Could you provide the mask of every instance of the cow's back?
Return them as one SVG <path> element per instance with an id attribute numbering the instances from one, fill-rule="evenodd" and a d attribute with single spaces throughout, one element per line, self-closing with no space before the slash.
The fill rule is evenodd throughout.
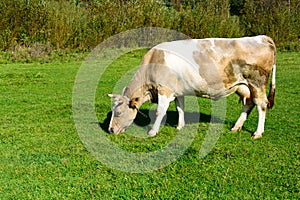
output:
<path id="1" fill-rule="evenodd" d="M 233 39 L 212 38 L 208 39 L 195 39 L 174 41 L 160 44 L 151 49 L 145 56 L 142 65 L 145 66 L 144 72 L 151 83 L 164 85 L 172 89 L 178 95 L 184 95 L 211 96 L 218 96 L 223 92 L 225 96 L 232 92 L 230 88 L 241 83 L 261 85 L 265 80 L 256 80 L 256 74 L 264 74 L 267 76 L 270 72 L 275 59 L 276 48 L 272 39 L 266 36 L 257 36 L 255 37 L 249 37 Z"/>

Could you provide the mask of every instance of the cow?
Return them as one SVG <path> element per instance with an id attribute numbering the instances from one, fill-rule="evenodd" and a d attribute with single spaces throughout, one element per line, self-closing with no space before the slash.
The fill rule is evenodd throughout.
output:
<path id="1" fill-rule="evenodd" d="M 271 38 L 264 35 L 259 36 L 236 38 L 218 38 L 196 39 L 181 40 L 161 43 L 149 50 L 145 55 L 140 66 L 127 87 L 124 88 L 122 95 L 116 94 L 108 94 L 109 97 L 113 98 L 112 108 L 112 115 L 109 126 L 108 131 L 116 134 L 124 132 L 127 127 L 132 124 L 142 104 L 147 101 L 158 103 L 156 114 L 156 118 L 152 128 L 148 133 L 150 136 L 154 136 L 158 133 L 162 119 L 165 115 L 171 101 L 175 101 L 176 106 L 178 113 L 178 124 L 177 129 L 181 129 L 185 126 L 184 113 L 184 96 L 189 95 L 217 100 L 235 93 L 239 96 L 242 103 L 242 111 L 237 121 L 231 130 L 233 132 L 241 130 L 245 121 L 252 110 L 256 105 L 258 113 L 258 123 L 256 131 L 252 134 L 252 138 L 256 139 L 263 136 L 266 113 L 266 108 L 270 109 L 274 106 L 275 88 L 276 60 L 276 48 L 275 44 Z M 272 75 L 268 97 L 266 95 L 267 87 L 270 75 Z"/>

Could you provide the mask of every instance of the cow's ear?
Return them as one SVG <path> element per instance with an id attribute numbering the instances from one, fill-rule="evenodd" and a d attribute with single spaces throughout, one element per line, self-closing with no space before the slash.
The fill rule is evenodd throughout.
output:
<path id="1" fill-rule="evenodd" d="M 124 87 L 122 93 L 124 95 L 126 95 L 129 89 L 128 87 Z"/>
<path id="2" fill-rule="evenodd" d="M 107 94 L 108 96 L 112 98 L 117 99 L 117 100 L 121 98 L 121 95 L 117 94 Z"/>
<path id="3" fill-rule="evenodd" d="M 139 98 L 135 98 L 131 99 L 131 101 L 129 103 L 129 107 L 135 109 L 137 108 L 139 100 Z"/>

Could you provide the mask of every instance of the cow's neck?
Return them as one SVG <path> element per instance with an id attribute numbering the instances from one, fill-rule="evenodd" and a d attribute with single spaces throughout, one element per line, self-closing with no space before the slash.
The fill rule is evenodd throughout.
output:
<path id="1" fill-rule="evenodd" d="M 138 77 L 135 75 L 127 87 L 124 91 L 123 95 L 127 96 L 130 100 L 135 102 L 135 106 L 138 108 L 145 102 L 151 100 L 151 94 L 149 91 L 149 84 L 147 84 L 147 80 L 143 77 L 139 77 L 142 75 L 139 75 Z"/>

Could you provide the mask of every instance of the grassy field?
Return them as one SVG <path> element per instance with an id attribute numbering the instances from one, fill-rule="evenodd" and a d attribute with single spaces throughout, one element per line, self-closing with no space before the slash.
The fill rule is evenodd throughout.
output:
<path id="1" fill-rule="evenodd" d="M 256 109 L 246 122 L 243 130 L 237 133 L 230 133 L 230 128 L 238 117 L 242 106 L 238 102 L 238 97 L 234 95 L 227 98 L 227 114 L 223 133 L 211 152 L 205 158 L 199 159 L 199 151 L 209 126 L 210 116 L 210 100 L 199 99 L 200 111 L 200 121 L 198 125 L 198 132 L 192 144 L 180 158 L 170 165 L 150 173 L 128 173 L 112 169 L 100 162 L 88 152 L 79 137 L 74 124 L 72 109 L 72 92 L 75 78 L 81 62 L 38 64 L 6 64 L 0 66 L 0 173 L 0 199 L 205 199 L 300 199 L 300 154 L 299 149 L 300 135 L 299 102 L 300 53 L 279 53 L 277 61 L 277 88 L 275 100 L 275 107 L 267 112 L 265 132 L 262 139 L 256 140 L 251 140 L 251 133 L 255 131 L 257 123 Z M 112 92 L 117 81 L 134 66 L 138 65 L 144 52 L 135 52 L 122 57 L 106 70 L 100 81 L 96 101 L 96 109 L 100 128 L 107 128 L 111 100 L 105 94 Z M 148 152 L 161 149 L 176 135 L 174 116 L 174 106 L 172 103 L 167 123 L 161 130 L 158 136 L 154 138 L 141 138 L 126 134 L 106 136 L 120 147 L 130 152 Z M 141 109 L 145 112 L 150 108 L 151 104 L 147 104 Z"/>

